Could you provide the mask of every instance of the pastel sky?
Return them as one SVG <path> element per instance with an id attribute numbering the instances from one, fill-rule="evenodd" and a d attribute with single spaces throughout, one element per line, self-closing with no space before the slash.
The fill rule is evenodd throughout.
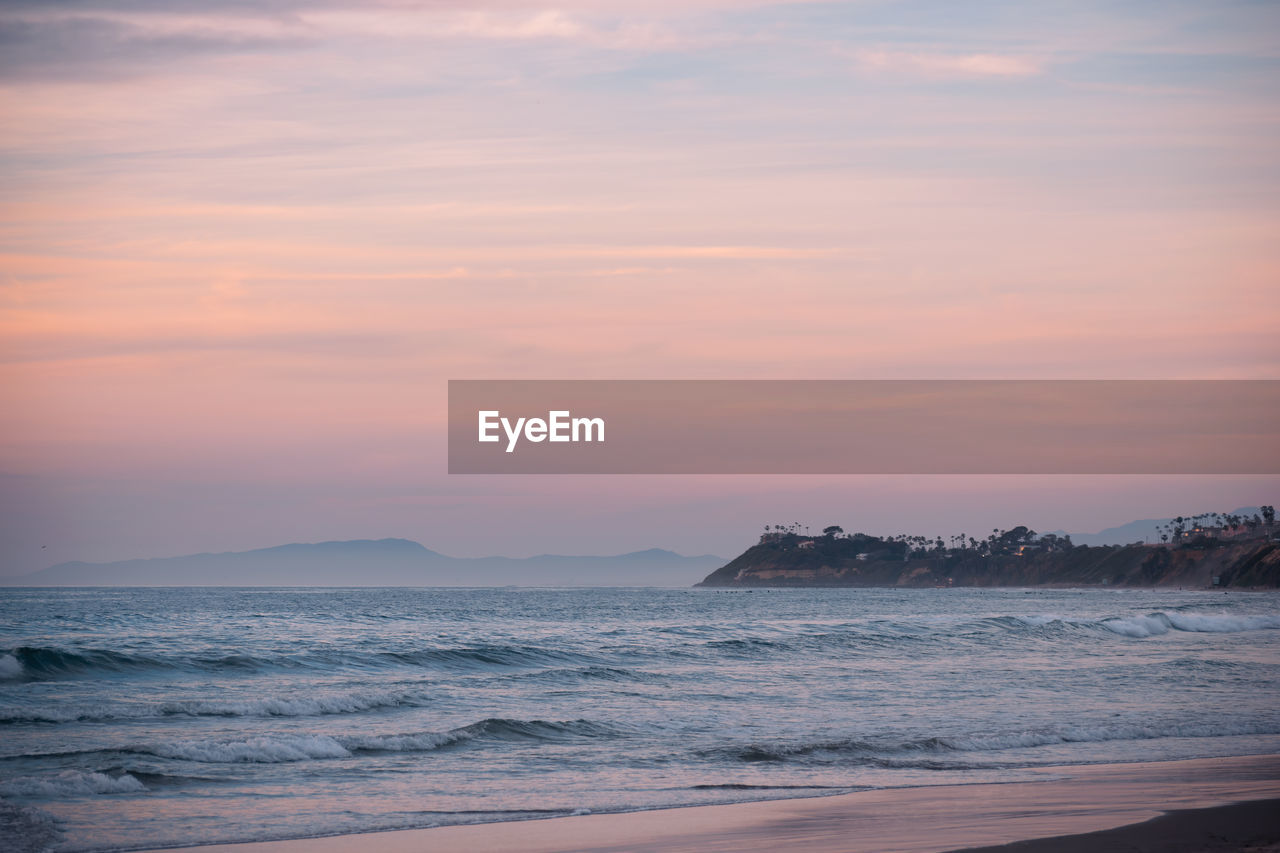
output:
<path id="1" fill-rule="evenodd" d="M 61 560 L 126 558 L 343 538 L 404 536 L 452 554 L 612 553 L 654 546 L 733 555 L 766 523 L 801 521 L 879 532 L 946 533 L 1016 524 L 1087 531 L 1132 519 L 1276 501 L 1280 478 L 449 477 L 445 472 L 445 381 L 450 378 L 1278 378 L 1280 367 L 1280 5 L 1268 2 L 629 2 L 308 2 L 304 0 L 21 0 L 0 3 L 0 573 L 30 571 Z"/>

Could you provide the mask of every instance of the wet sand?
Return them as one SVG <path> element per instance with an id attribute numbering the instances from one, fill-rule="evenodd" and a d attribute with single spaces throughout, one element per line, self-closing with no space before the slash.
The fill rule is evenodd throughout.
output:
<path id="1" fill-rule="evenodd" d="M 968 849 L 965 853 L 1091 853 L 1211 853 L 1230 851 L 1280 851 L 1280 799 L 1252 801 L 1214 808 L 1174 811 L 1146 822 L 1092 833 L 1022 841 L 1000 846 Z"/>
<path id="2" fill-rule="evenodd" d="M 930 853 L 971 848 L 993 848 L 1014 853 L 1067 853 L 1071 851 L 1280 851 L 1280 803 L 1255 802 L 1280 799 L 1280 756 L 1242 757 L 1040 769 L 1043 781 L 885 789 L 823 797 L 375 833 L 312 839 L 198 847 L 211 853 L 578 853 L 745 851 L 806 851 L 810 853 Z"/>

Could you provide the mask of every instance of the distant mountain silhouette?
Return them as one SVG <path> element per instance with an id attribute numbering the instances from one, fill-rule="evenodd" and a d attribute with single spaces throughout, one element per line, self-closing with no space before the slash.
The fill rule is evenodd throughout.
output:
<path id="1" fill-rule="evenodd" d="M 137 559 L 105 563 L 67 562 L 27 575 L 0 580 L 5 585 L 36 586 L 590 586 L 688 586 L 726 561 L 713 555 L 688 557 L 658 548 L 614 556 L 561 556 L 457 558 L 434 552 L 411 540 L 384 539 L 284 545 L 242 552 L 211 553 L 165 558 Z"/>
<path id="2" fill-rule="evenodd" d="M 1090 534 L 1082 533 L 1070 533 L 1071 538 L 1074 544 L 1094 546 L 1130 544 L 1143 541 L 1160 542 L 1157 528 L 1172 521 L 1171 518 L 1138 520 Z M 1251 517 L 1260 512 L 1260 508 L 1255 506 L 1238 508 L 1227 514 Z M 1066 535 L 1065 531 L 1054 531 L 1059 535 Z"/>

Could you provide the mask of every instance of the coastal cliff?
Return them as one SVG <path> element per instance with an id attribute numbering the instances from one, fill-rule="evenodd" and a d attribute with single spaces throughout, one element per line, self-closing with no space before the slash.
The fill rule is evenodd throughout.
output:
<path id="1" fill-rule="evenodd" d="M 1268 530 L 1235 541 L 1201 537 L 1176 546 L 1139 544 L 1105 547 L 1071 546 L 1070 541 L 1051 537 L 1036 539 L 1023 527 L 971 547 L 913 548 L 911 542 L 863 535 L 806 537 L 793 533 L 765 535 L 761 541 L 696 585 L 702 587 L 927 587 L 1071 586 L 1280 588 L 1280 546 Z"/>

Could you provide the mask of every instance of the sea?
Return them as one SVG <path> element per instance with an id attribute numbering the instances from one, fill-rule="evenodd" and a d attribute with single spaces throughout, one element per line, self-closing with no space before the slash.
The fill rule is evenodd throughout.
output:
<path id="1" fill-rule="evenodd" d="M 1049 779 L 1062 766 L 1280 752 L 1280 593 L 1094 589 L 396 589 L 101 588 L 0 590 L 0 850 L 100 851 L 315 836 L 843 793 L 867 788 Z"/>

